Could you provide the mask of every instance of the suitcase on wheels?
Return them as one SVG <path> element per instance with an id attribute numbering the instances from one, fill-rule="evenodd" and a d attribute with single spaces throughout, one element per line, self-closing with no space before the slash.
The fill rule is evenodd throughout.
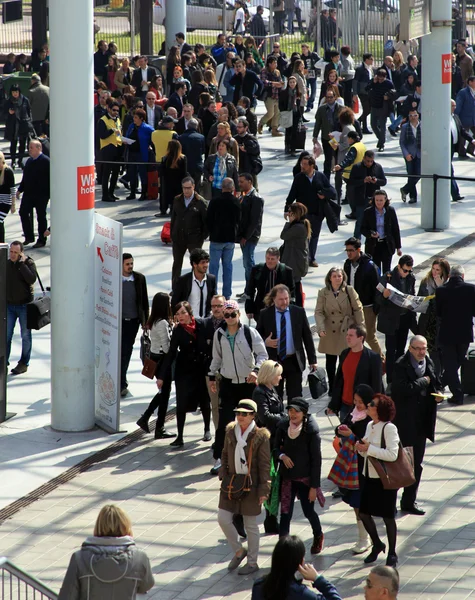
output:
<path id="1" fill-rule="evenodd" d="M 299 124 L 294 134 L 293 138 L 293 144 L 292 146 L 294 150 L 298 150 L 300 151 L 305 150 L 306 139 L 307 129 L 304 124 Z"/>
<path id="2" fill-rule="evenodd" d="M 147 176 L 147 196 L 149 200 L 157 200 L 159 191 L 158 184 L 158 170 L 151 170 L 153 171 L 148 171 Z"/>
<path id="3" fill-rule="evenodd" d="M 475 395 L 475 344 L 470 344 L 465 360 L 462 365 L 461 370 L 461 382 L 463 393 L 469 395 Z"/>

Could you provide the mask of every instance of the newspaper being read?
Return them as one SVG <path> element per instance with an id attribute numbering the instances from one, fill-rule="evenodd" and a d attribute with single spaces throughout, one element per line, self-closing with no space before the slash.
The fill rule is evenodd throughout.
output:
<path id="1" fill-rule="evenodd" d="M 417 296 L 406 294 L 404 294 L 392 286 L 388 283 L 385 288 L 380 282 L 376 288 L 382 293 L 387 288 L 391 293 L 389 300 L 399 307 L 415 312 L 424 313 L 426 312 L 429 306 L 429 301 L 436 296 L 433 295 L 429 296 Z"/>

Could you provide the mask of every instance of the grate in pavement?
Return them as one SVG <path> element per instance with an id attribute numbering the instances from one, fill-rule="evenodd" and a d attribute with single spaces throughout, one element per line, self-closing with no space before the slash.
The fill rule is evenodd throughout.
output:
<path id="1" fill-rule="evenodd" d="M 106 460 L 123 449 L 138 441 L 146 434 L 143 430 L 138 429 L 80 462 L 63 473 L 47 482 L 26 495 L 0 510 L 0 525 L 6 520 L 11 518 L 21 510 L 27 507 L 62 485 L 70 481 L 80 474 L 86 471 L 96 464 Z M 171 409 L 167 414 L 165 422 L 172 420 L 175 415 L 175 409 Z M 155 431 L 156 420 L 149 422 L 150 432 Z"/>

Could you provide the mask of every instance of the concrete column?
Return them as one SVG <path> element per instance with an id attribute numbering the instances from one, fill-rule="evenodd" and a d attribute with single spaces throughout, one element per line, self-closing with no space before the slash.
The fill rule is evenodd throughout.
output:
<path id="1" fill-rule="evenodd" d="M 160 49 L 153 49 L 153 3 L 148 0 L 135 0 L 140 3 L 140 54 L 147 55 L 152 55 Z"/>
<path id="2" fill-rule="evenodd" d="M 171 46 L 175 45 L 175 34 L 178 32 L 182 32 L 186 34 L 186 0 L 168 0 L 166 3 L 166 17 L 165 21 L 166 33 L 166 45 L 167 53 Z"/>
<path id="3" fill-rule="evenodd" d="M 432 0 L 432 23 L 431 34 L 422 37 L 422 116 L 422 156 L 421 173 L 450 176 L 450 126 L 451 112 L 450 107 L 451 91 L 450 76 L 443 85 L 443 55 L 451 54 L 451 27 L 452 7 L 451 0 Z M 450 213 L 451 201 L 449 180 L 439 180 L 437 184 L 437 215 L 435 229 L 447 229 L 450 225 Z M 425 230 L 434 228 L 433 209 L 433 180 L 425 178 L 422 182 L 421 215 L 421 225 Z"/>
<path id="4" fill-rule="evenodd" d="M 62 431 L 82 431 L 93 428 L 95 419 L 94 394 L 94 195 L 87 192 L 94 186 L 94 171 L 89 169 L 94 164 L 93 93 L 93 0 L 75 0 L 69 3 L 62 0 L 50 0 L 50 26 L 51 64 L 51 122 L 51 232 L 52 341 L 51 364 L 52 408 L 52 428 Z M 75 50 L 81 58 L 72 70 L 67 50 L 74 30 Z M 65 97 L 64 90 L 75 90 L 69 98 Z"/>
<path id="5" fill-rule="evenodd" d="M 47 12 L 48 14 L 47 0 L 34 0 L 31 5 L 32 31 L 32 43 L 33 49 L 38 49 L 47 42 Z"/>

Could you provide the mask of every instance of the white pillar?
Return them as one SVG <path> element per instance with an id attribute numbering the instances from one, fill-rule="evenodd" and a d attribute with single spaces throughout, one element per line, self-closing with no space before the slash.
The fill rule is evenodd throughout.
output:
<path id="1" fill-rule="evenodd" d="M 186 34 L 186 0 L 168 0 L 166 3 L 166 16 L 165 20 L 166 36 L 166 45 L 167 53 L 171 46 L 175 45 L 175 33 L 182 32 Z"/>
<path id="2" fill-rule="evenodd" d="M 94 217 L 93 204 L 94 196 L 87 198 L 91 186 L 86 174 L 94 163 L 93 96 L 93 0 L 50 0 L 49 7 L 51 62 L 51 203 L 51 228 L 52 345 L 51 360 L 52 410 L 52 428 L 62 431 L 83 431 L 94 427 L 94 269 Z M 72 69 L 69 50 L 73 33 L 77 60 Z M 79 199 L 78 184 L 81 180 L 77 170 L 82 167 L 82 195 Z"/>
<path id="3" fill-rule="evenodd" d="M 421 173 L 450 176 L 450 127 L 451 111 L 450 107 L 451 89 L 451 76 L 447 78 L 448 83 L 443 84 L 443 55 L 449 55 L 446 59 L 450 60 L 451 46 L 451 29 L 452 7 L 451 0 L 432 0 L 432 32 L 422 38 L 422 156 Z M 441 180 L 437 184 L 437 215 L 435 225 L 435 229 L 447 229 L 450 225 L 450 209 L 451 205 L 450 180 Z M 421 226 L 427 230 L 434 228 L 434 210 L 433 193 L 434 185 L 432 179 L 422 179 Z"/>

